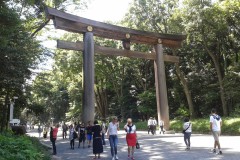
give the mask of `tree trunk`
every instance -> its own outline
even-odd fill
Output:
[[[191,93],[188,87],[188,84],[183,74],[180,69],[180,67],[178,63],[175,63],[176,71],[176,73],[181,82],[182,85],[184,90],[185,95],[187,99],[189,110],[190,114],[190,118],[192,119],[197,117],[196,116],[195,110],[193,104]]]
[[[220,95],[222,104],[223,114],[224,116],[228,116],[227,103],[226,105],[225,95],[224,97],[225,93],[223,85],[223,77],[221,71],[219,62],[217,58],[207,47],[205,43],[204,42],[204,46],[208,54],[209,54],[213,61],[216,71],[219,83],[220,91]]]
[[[181,71],[180,68],[179,63],[175,63],[176,73],[176,74],[180,80],[181,83],[183,87],[185,95],[186,96],[189,109],[190,114],[190,118],[192,119],[197,117],[193,104],[192,97],[191,93],[188,87],[188,83],[185,78],[185,77]],[[177,56],[176,55],[176,53],[173,49],[173,55]]]

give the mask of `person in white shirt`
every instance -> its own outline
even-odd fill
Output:
[[[157,134],[156,133],[157,122],[154,116],[153,121],[153,134]]]
[[[192,131],[192,125],[189,121],[189,118],[185,118],[184,121],[183,127],[184,141],[186,145],[186,150],[190,150],[190,144],[191,146],[190,139]]]
[[[148,121],[148,135],[151,130],[152,135],[153,133],[153,120],[151,116]]]
[[[160,135],[162,131],[163,135],[165,131],[164,130],[164,121],[162,120],[161,119],[159,123],[160,129]]]
[[[118,139],[119,123],[117,117],[113,117],[112,120],[113,121],[109,123],[107,132],[107,136],[109,139],[111,150],[112,160],[118,160],[117,151]]]
[[[213,153],[219,154],[222,154],[221,148],[219,140],[219,137],[221,132],[222,120],[220,116],[216,114],[216,109],[212,109],[210,117],[210,129],[213,135],[215,141],[214,142],[214,148],[213,151],[212,149]],[[218,145],[218,151],[217,153],[216,148]]]

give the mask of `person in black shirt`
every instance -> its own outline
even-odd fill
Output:
[[[92,126],[90,121],[89,120],[87,127],[86,128],[87,134],[87,138],[88,148],[92,147],[91,146],[92,134]]]
[[[98,154],[98,159],[100,159],[100,154],[103,153],[103,148],[101,134],[101,130],[102,130],[100,125],[99,125],[97,120],[94,121],[94,126],[92,127],[93,139],[93,154],[95,154],[95,157],[92,159],[97,159],[96,155]]]
[[[80,148],[80,145],[82,141],[83,143],[83,148],[84,148],[86,137],[86,132],[85,134],[86,130],[86,127],[85,129],[84,123],[81,123],[80,127],[78,129],[79,143],[78,148]]]

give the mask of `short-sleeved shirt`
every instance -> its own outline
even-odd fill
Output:
[[[136,126],[135,125],[129,126],[130,125],[125,125],[124,127],[127,133],[130,134],[137,132],[136,131]]]
[[[92,128],[93,138],[100,137],[101,137],[101,129],[100,125],[94,125]]]
[[[57,138],[58,128],[54,128],[53,131],[53,138]]]
[[[92,126],[88,126],[86,127],[87,133],[88,134],[92,134]]]
[[[186,122],[184,123],[183,128],[184,130],[186,130],[185,132],[189,132],[189,133],[192,132],[192,124],[190,122]],[[187,129],[187,130],[186,129]]]
[[[212,123],[212,130],[215,131],[220,131],[221,129],[221,122],[222,120],[220,116],[216,114],[212,114],[210,117],[210,123]]]
[[[118,126],[119,128],[118,124],[115,123],[114,125],[111,121],[109,124],[108,131],[109,131],[109,135],[117,135],[118,133]]]
[[[85,135],[85,130],[87,129],[83,126],[80,126],[78,130],[78,133],[81,135]]]

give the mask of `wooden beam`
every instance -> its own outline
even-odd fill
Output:
[[[134,51],[117,49],[113,48],[98,46],[99,45],[94,45],[95,53],[108,56],[122,56],[132,58],[137,58],[155,60],[156,58],[156,54],[154,53],[149,53]],[[59,40],[57,42],[57,48],[71,50],[83,51],[84,49],[84,47],[83,42],[71,42]],[[179,63],[179,57],[177,56],[165,55],[163,56],[164,60],[164,61],[168,62]]]
[[[160,39],[161,40],[163,45],[169,47],[176,48],[181,46],[181,42],[186,39],[186,35],[174,34],[176,35],[170,34],[163,34],[151,32],[141,31],[127,28],[109,24],[96,21],[77,16],[63,12],[57,10],[52,8],[46,8],[46,13],[47,17],[53,19],[55,27],[61,29],[73,32],[80,33],[84,33],[88,32],[88,26],[91,26],[93,34],[100,37],[113,39],[120,40],[125,40],[127,39],[134,43],[141,43],[154,45],[158,43]]]

